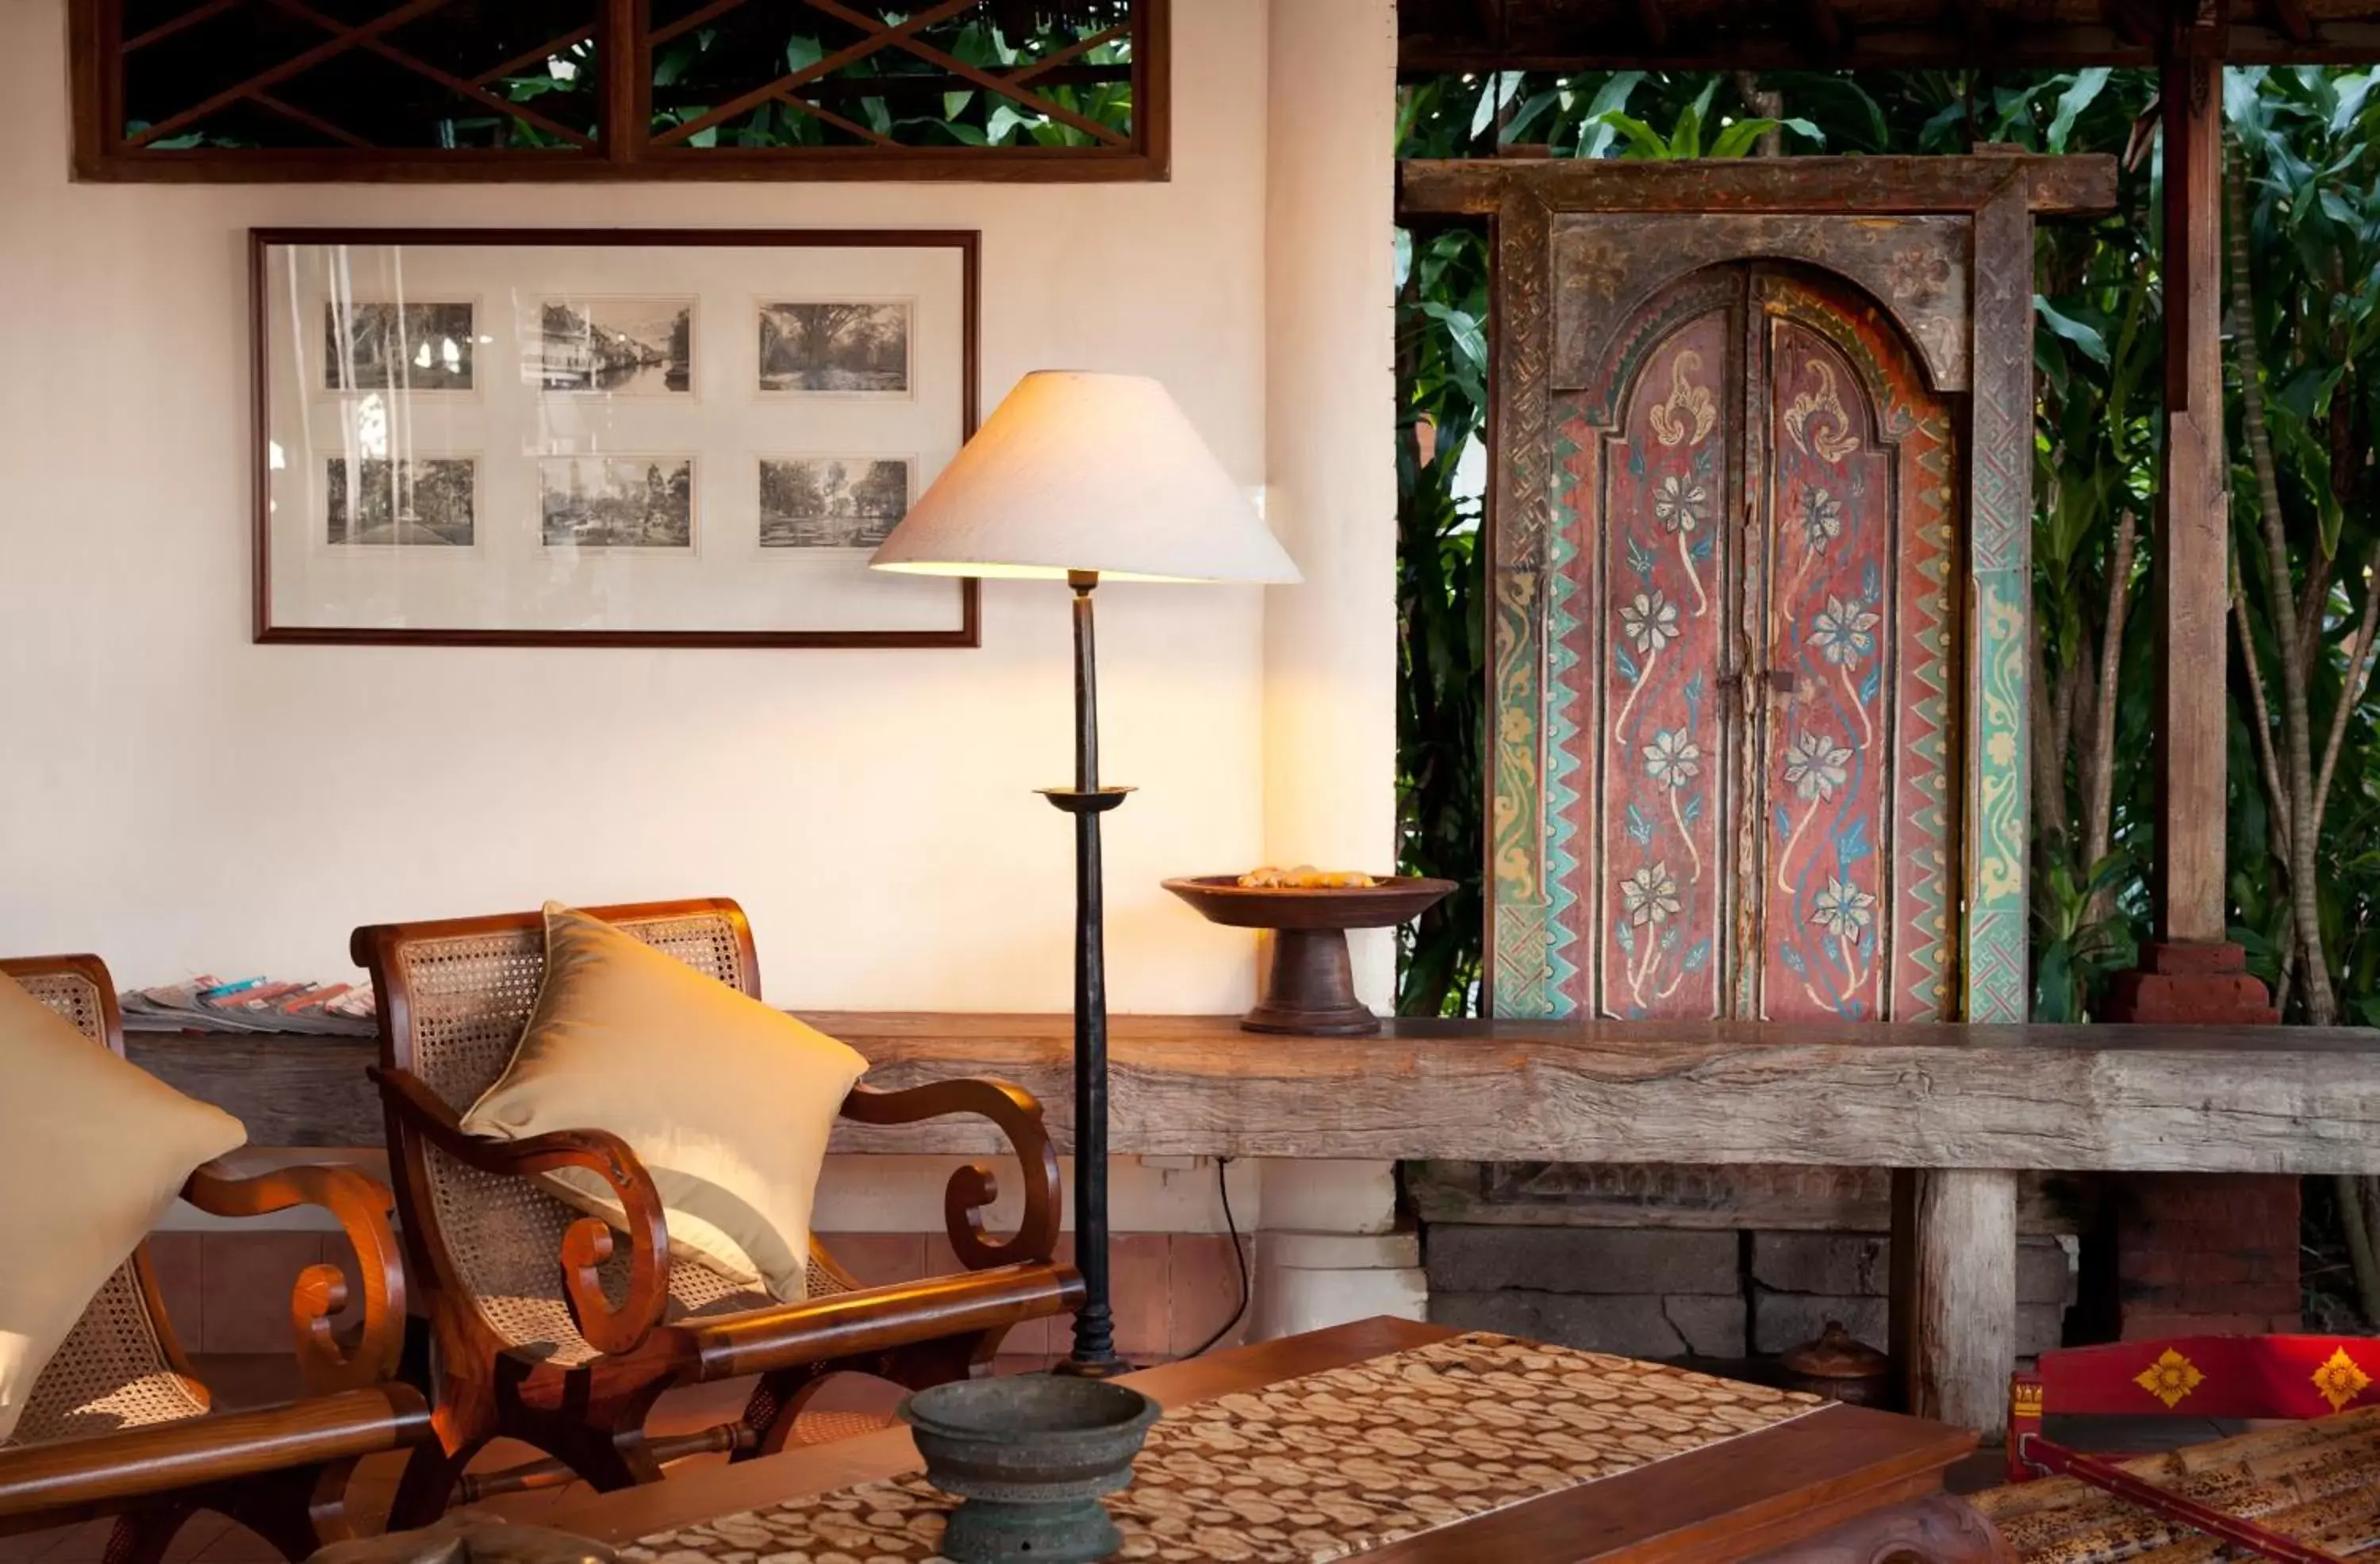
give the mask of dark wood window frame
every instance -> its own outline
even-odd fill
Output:
[[[921,53],[954,75],[1091,134],[1097,144],[1075,146],[915,147],[873,139],[857,145],[773,148],[690,147],[688,135],[740,108],[790,100],[819,69],[784,75],[699,121],[655,133],[650,127],[654,43],[747,0],[713,0],[674,22],[654,28],[648,0],[603,0],[594,27],[546,45],[557,51],[591,35],[599,43],[602,125],[591,137],[552,124],[540,127],[583,145],[571,150],[438,149],[372,146],[154,149],[142,143],[199,116],[187,111],[137,137],[125,134],[124,54],[185,24],[177,21],[129,41],[123,36],[123,0],[70,0],[75,177],[94,182],[395,182],[762,179],[1037,182],[1162,181],[1170,178],[1171,0],[1137,0],[1131,28],[1133,112],[1129,132],[1091,125],[1033,91],[1032,79],[1063,63],[1060,55],[998,70],[973,67],[905,42],[918,28],[961,10],[969,0],[939,0],[905,22],[887,25],[856,6],[831,0],[822,9],[880,35],[844,55],[880,49]],[[315,55],[325,58],[357,47],[394,57],[379,33],[437,8],[443,0],[388,0],[381,17],[357,25],[336,24]],[[206,108],[242,100],[261,103],[329,135],[336,130],[269,96],[278,77],[269,71],[212,95]],[[518,115],[523,107],[487,97],[485,82],[451,78],[418,62],[398,60],[467,97],[481,96],[503,112]],[[193,1],[194,12],[214,13],[240,0]],[[820,113],[847,131],[868,138],[867,129]]]

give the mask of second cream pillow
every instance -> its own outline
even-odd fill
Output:
[[[569,1129],[602,1129],[621,1137],[650,1171],[665,1206],[674,1251],[694,1247],[724,1274],[735,1276],[745,1258],[774,1297],[793,1303],[805,1297],[812,1201],[830,1135],[845,1097],[867,1065],[854,1049],[588,915],[547,903],[545,978],[531,1017],[507,1070],[462,1119],[466,1131],[512,1141]],[[584,1208],[617,1215],[609,1185],[569,1178],[555,1192]]]

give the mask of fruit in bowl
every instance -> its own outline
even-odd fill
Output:
[[[1269,866],[1249,871],[1238,877],[1236,884],[1243,889],[1365,889],[1381,883],[1366,872],[1349,870],[1338,871],[1319,870],[1309,864],[1285,869]]]

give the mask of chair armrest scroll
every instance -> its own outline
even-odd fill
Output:
[[[1048,1261],[1054,1255],[1061,1220],[1061,1181],[1057,1158],[1047,1133],[1039,1102],[1032,1094],[1014,1084],[989,1078],[954,1078],[901,1090],[881,1090],[863,1085],[854,1086],[842,1107],[843,1117],[879,1126],[911,1123],[952,1114],[973,1114],[990,1120],[1008,1136],[1024,1173],[1025,1213],[1017,1231],[1002,1243],[986,1234],[982,1214],[997,1198],[997,1183],[991,1167],[978,1162],[959,1168],[945,1189],[945,1215],[949,1239],[962,1264],[974,1270],[1026,1261]]]
[[[668,1302],[668,1240],[662,1200],[649,1172],[622,1139],[606,1132],[589,1129],[555,1132],[517,1140],[504,1140],[468,1133],[449,1106],[425,1083],[409,1073],[373,1066],[370,1071],[393,1118],[434,1147],[481,1171],[523,1178],[567,1168],[589,1170],[610,1186],[625,1213],[623,1222],[632,1245],[625,1301],[615,1306],[605,1292],[597,1270],[614,1252],[612,1224],[592,1216],[572,1223],[564,1237],[560,1256],[563,1284],[574,1321],[584,1339],[606,1354],[635,1351],[662,1325]]]
[[[308,1389],[317,1395],[371,1386],[395,1377],[402,1345],[406,1310],[401,1255],[389,1219],[394,1196],[387,1186],[353,1167],[327,1164],[296,1165],[246,1176],[219,1160],[195,1169],[182,1191],[183,1198],[208,1214],[234,1218],[255,1217],[303,1206],[318,1206],[336,1218],[353,1251],[362,1295],[362,1320],[345,1333],[334,1329],[331,1318],[350,1298],[349,1281],[338,1265],[310,1266],[299,1275],[290,1305],[295,1344]]]

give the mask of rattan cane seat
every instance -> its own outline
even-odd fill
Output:
[[[565,1230],[585,1216],[526,1180],[476,1170],[431,1146],[424,1160],[442,1232],[469,1295],[491,1329],[512,1349],[563,1367],[577,1366],[602,1355],[573,1328],[555,1260]],[[543,978],[544,952],[541,929],[469,935],[410,943],[403,954],[416,1072],[457,1114],[468,1109],[503,1073],[525,1030]],[[756,988],[734,923],[723,912],[618,922],[617,927],[716,979],[749,993]],[[669,1267],[670,1320],[713,1317],[777,1306],[774,1297],[734,1283],[698,1265],[686,1262]],[[848,1290],[815,1244],[808,1274],[812,1296]],[[629,1252],[624,1243],[603,1269],[609,1294],[617,1299],[626,1285]]]
[[[566,1305],[557,1297],[514,1294],[479,1297],[480,1312],[516,1352],[559,1366],[574,1367],[592,1361],[602,1354],[576,1331]],[[671,1303],[665,1317],[670,1323],[719,1317],[780,1306],[774,1296],[739,1286],[699,1266],[691,1263],[673,1265],[669,1278]],[[807,1270],[809,1296],[818,1297],[850,1290],[814,1255]]]
[[[208,1395],[197,1382],[177,1372],[165,1352],[151,1316],[137,1257],[128,1260],[110,1277],[27,1394],[26,1406],[7,1444],[26,1445],[200,1416],[209,1410]],[[103,999],[98,986],[79,973],[30,975],[17,979],[32,996],[78,1027],[97,1046],[106,1047]]]
[[[128,1261],[111,1277],[35,1382],[9,1444],[30,1444],[204,1415],[210,1407],[204,1389],[171,1368],[152,1322],[134,1263]]]

